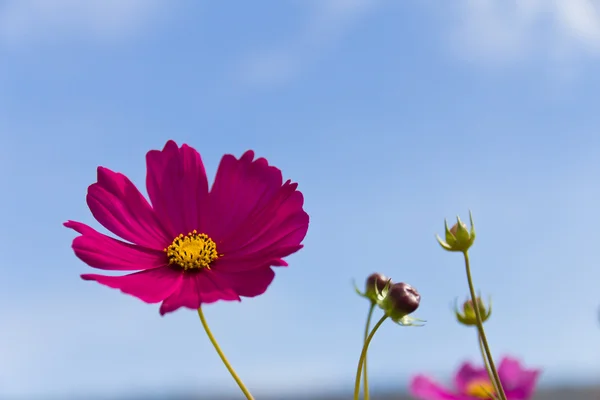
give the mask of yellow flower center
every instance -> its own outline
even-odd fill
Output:
[[[219,257],[216,248],[216,243],[205,234],[194,230],[186,235],[181,234],[173,240],[172,244],[168,248],[164,249],[169,259],[169,264],[173,265],[176,264],[183,268],[184,270],[210,268],[210,264]]]
[[[468,395],[481,399],[494,399],[494,388],[490,381],[484,380],[474,380],[467,385],[466,391]]]

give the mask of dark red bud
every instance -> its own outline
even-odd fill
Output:
[[[377,292],[381,293],[387,284],[388,284],[389,278],[388,278],[382,274],[378,273],[373,273],[367,278],[366,283],[366,292],[369,294],[376,293],[375,288],[377,289]]]
[[[387,295],[392,305],[395,312],[406,315],[410,314],[418,308],[420,303],[420,295],[417,290],[408,284],[403,282],[399,282],[391,286]]]

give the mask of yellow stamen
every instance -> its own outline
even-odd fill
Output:
[[[205,234],[194,230],[186,235],[181,234],[173,240],[172,244],[168,248],[164,249],[171,265],[178,265],[185,270],[194,269],[201,269],[205,268],[210,269],[210,264],[219,257],[216,248],[216,243]]]
[[[474,380],[467,385],[466,391],[468,395],[481,399],[494,399],[494,387],[489,381],[485,380]]]

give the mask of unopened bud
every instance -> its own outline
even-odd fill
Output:
[[[421,297],[417,290],[408,284],[402,282],[391,285],[382,303],[382,308],[391,319],[398,323],[403,323],[408,315],[415,311],[419,306]]]
[[[450,229],[451,234],[454,236],[456,236],[458,228],[458,223],[455,223]],[[462,227],[465,229],[468,228],[465,226],[467,225],[463,223],[465,222],[461,222]]]
[[[437,234],[436,237],[440,245],[447,251],[462,252],[466,252],[473,244],[476,236],[472,216],[469,212],[471,227],[470,232],[467,228],[466,224],[461,221],[460,217],[457,217],[457,223],[449,229],[446,220],[445,223],[445,242]]]
[[[382,274],[378,273],[373,273],[367,278],[365,288],[366,292],[365,292],[367,296],[371,298],[375,298],[379,295],[388,287],[392,285],[391,279],[388,278]]]
[[[382,274],[378,273],[373,273],[366,278],[365,288],[365,292],[360,292],[359,288],[354,288],[359,295],[368,299],[373,303],[379,304],[383,299],[386,295],[388,290],[392,284],[391,279]]]
[[[455,313],[458,321],[462,324],[468,326],[477,326],[477,320],[475,311],[475,307],[472,300],[470,299],[465,301],[462,307],[462,314],[456,306]],[[491,300],[489,308],[487,308],[481,298],[477,296],[476,302],[482,321],[482,323],[488,320],[491,315],[492,309],[491,304]]]

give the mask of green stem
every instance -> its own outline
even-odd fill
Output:
[[[387,315],[384,315],[377,323],[373,328],[364,343],[361,354],[359,360],[355,381],[354,400],[359,400],[360,385],[361,373],[364,361],[367,353],[368,347],[374,335],[379,328],[388,317]]]
[[[498,395],[499,391],[490,368],[489,362],[486,355],[481,338],[479,334],[477,334],[477,338],[479,347],[484,365],[486,369],[490,382],[492,385],[494,389],[494,398]]]
[[[369,388],[368,384],[367,361],[367,355],[365,354],[363,365],[363,384],[364,400],[369,400]],[[364,343],[367,340],[369,332],[372,316],[376,303],[372,302],[369,310],[365,327],[364,336]]]
[[[203,312],[201,308],[197,310],[201,322],[204,329],[208,337],[222,361],[241,390],[244,394],[247,400],[254,400],[253,396],[250,393],[227,359],[209,328],[204,316]]]
[[[468,254],[468,250],[463,252],[465,263],[465,265],[469,288],[476,317],[478,333],[486,355],[496,386],[501,400],[507,400],[507,398],[498,374],[483,327],[482,317],[479,309],[471,274],[469,257]]]

